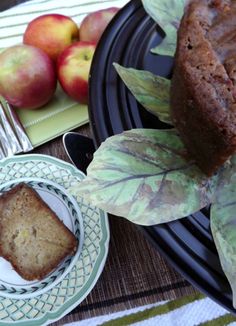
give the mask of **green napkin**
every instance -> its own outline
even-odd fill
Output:
[[[34,147],[38,146],[70,130],[80,126],[88,122],[88,113],[87,106],[75,102],[66,95],[58,85],[55,95],[52,100],[48,104],[41,108],[37,110],[31,110],[17,109],[17,113],[26,131],[31,142]]]

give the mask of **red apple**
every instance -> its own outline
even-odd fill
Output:
[[[74,21],[70,17],[58,14],[45,14],[47,15],[42,15],[31,21],[28,25],[25,31],[23,38],[23,43],[26,44],[35,46],[40,48],[46,52],[55,62],[59,54],[67,47],[72,44],[75,40],[77,41],[79,37],[79,31],[78,27]]]
[[[97,43],[108,24],[116,13],[118,12],[119,8],[115,7],[111,7],[111,8],[104,9],[97,11],[91,13],[86,16],[81,23],[80,28],[80,41],[86,41],[93,42]]]
[[[12,106],[30,109],[35,109],[40,107],[47,103],[52,97],[55,91],[57,80],[55,66],[52,60],[48,56],[48,55],[41,50],[35,47],[26,45],[17,45],[9,48],[0,53],[0,93]]]
[[[57,71],[58,79],[62,87],[67,94],[75,100],[81,103],[87,104],[88,100],[88,81],[90,68],[94,52],[96,47],[95,43],[89,42],[82,42],[80,41],[73,44],[62,52],[58,59],[57,64]]]

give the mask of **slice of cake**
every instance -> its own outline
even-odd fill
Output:
[[[227,0],[196,0],[190,2],[187,6],[178,31],[178,37],[171,91],[171,111],[173,122],[179,133],[190,155],[207,175],[211,175],[236,151],[236,26],[236,2]]]
[[[0,196],[0,255],[9,261],[21,277],[27,280],[43,279],[49,273],[55,269],[58,265],[66,256],[75,254],[77,247],[77,240],[75,236],[59,219],[56,215],[41,198],[35,190],[23,183],[21,183],[13,188],[9,191]]]

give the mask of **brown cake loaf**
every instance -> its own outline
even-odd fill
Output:
[[[171,89],[171,113],[173,122],[179,133],[190,155],[201,169],[210,176],[236,151],[236,31],[236,1],[206,0],[196,0],[189,3],[185,10],[178,32],[178,38]]]
[[[56,215],[41,198],[34,189],[23,183],[21,183],[13,188],[9,191],[0,196],[0,255],[9,261],[22,278],[29,280],[42,279],[50,272],[55,269],[60,262],[68,255],[75,254],[77,247],[77,240],[73,233],[62,223]]]

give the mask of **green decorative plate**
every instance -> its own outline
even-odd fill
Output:
[[[107,215],[100,210],[90,205],[81,199],[74,196],[80,181],[85,175],[70,164],[46,155],[36,155],[32,154],[8,158],[0,162],[0,192],[6,191],[21,181],[31,185],[49,205],[78,238],[80,244],[76,255],[67,259],[54,271],[41,281],[29,282],[24,280],[12,269],[10,264],[0,257],[0,325],[16,323],[23,326],[32,325],[45,325],[59,319],[69,312],[83,300],[92,289],[101,273],[104,266],[108,251],[109,237],[109,229]]]

